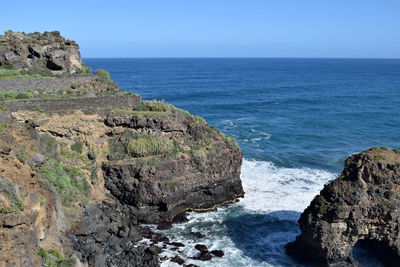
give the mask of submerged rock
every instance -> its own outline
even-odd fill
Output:
[[[383,148],[374,148],[347,158],[342,174],[335,180],[326,186],[313,200],[310,205],[302,214],[299,220],[301,233],[295,241],[286,245],[287,252],[292,256],[301,261],[313,262],[321,266],[353,266],[358,265],[352,254],[353,246],[358,242],[364,244],[376,254],[386,266],[400,266],[400,231],[399,227],[400,217],[400,155],[398,151],[394,151]]]

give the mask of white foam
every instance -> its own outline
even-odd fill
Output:
[[[232,210],[242,206],[242,212],[258,214],[271,214],[280,219],[297,220],[299,215],[325,184],[335,177],[335,174],[326,171],[306,168],[279,168],[268,162],[248,160],[244,159],[241,176],[246,196],[238,203],[230,207],[220,208],[217,212],[199,213],[189,213],[189,223],[175,225],[172,229],[161,232],[173,241],[185,243],[185,248],[180,248],[181,252],[163,251],[162,256],[167,255],[171,258],[176,255],[184,258],[186,264],[192,263],[201,266],[282,266],[279,264],[273,264],[274,260],[267,262],[261,262],[248,257],[243,251],[236,247],[228,233],[227,225],[223,223],[228,216],[232,216]],[[221,249],[225,252],[225,256],[221,258],[213,257],[211,262],[204,262],[188,259],[198,253],[193,247],[199,242],[206,245],[210,250]],[[264,242],[287,242],[287,234],[283,232],[278,232],[271,235],[268,240],[263,240],[261,235],[258,244]],[[279,261],[288,264],[292,261],[287,258],[283,248],[283,244],[279,244],[275,256]],[[203,239],[197,240],[192,238],[187,234],[191,232],[199,231],[207,236]],[[174,263],[165,260],[161,266],[166,267],[178,266]],[[289,240],[295,238],[291,235]],[[297,211],[295,212],[284,212],[286,211]]]
[[[245,159],[242,166],[242,172],[241,177],[245,193],[245,197],[240,203],[245,209],[256,212],[264,212],[269,213],[275,211],[289,210],[301,212],[305,209],[316,194],[322,189],[324,184],[335,178],[336,175],[328,171],[306,168],[285,168],[277,167],[273,164],[269,162],[247,160]]]

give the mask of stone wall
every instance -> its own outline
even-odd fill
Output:
[[[25,92],[29,90],[35,91],[42,90],[47,91],[45,92],[57,91],[60,89],[71,88],[71,84],[79,84],[89,82],[97,77],[94,75],[81,75],[77,76],[59,77],[37,78],[26,78],[4,79],[0,79],[0,91],[10,91]]]
[[[123,95],[121,96],[100,96],[96,97],[76,98],[41,99],[21,100],[16,100],[0,101],[0,105],[4,106],[8,110],[12,112],[23,110],[28,110],[54,111],[77,110],[96,109],[103,108],[115,109],[123,107],[126,108],[133,108],[141,104],[141,96],[129,96]]]

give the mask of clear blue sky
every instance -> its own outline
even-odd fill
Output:
[[[80,44],[83,57],[350,57],[373,58],[400,58],[400,0],[196,0],[164,0],[136,1],[104,0],[32,1],[6,1],[1,4],[1,15],[0,32],[9,29],[28,32],[51,30],[60,30],[63,36],[75,40]]]

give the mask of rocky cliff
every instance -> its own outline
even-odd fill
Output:
[[[303,213],[299,220],[301,233],[294,242],[290,243],[286,246],[287,252],[298,260],[312,262],[320,266],[357,266],[352,253],[354,245],[358,242],[363,246],[379,257],[386,266],[400,266],[400,232],[399,228],[400,216],[399,210],[400,206],[400,152],[387,149],[388,148],[374,148],[347,158],[342,174],[335,180],[326,186]]]
[[[80,73],[89,71],[81,59],[78,44],[71,40],[67,40],[57,31],[40,33],[38,32],[26,34],[22,32],[5,31],[4,35],[0,35],[0,67],[32,73],[44,74]]]
[[[161,101],[142,101],[140,96],[125,92],[112,82],[106,72],[99,71],[80,80],[75,75],[70,86],[67,78],[52,78],[52,89],[27,90],[21,87],[11,91],[0,88],[0,265],[33,266],[77,266],[81,264],[92,266],[156,266],[160,265],[159,252],[167,246],[179,245],[141,226],[141,223],[169,223],[187,211],[205,211],[236,200],[244,194],[240,179],[242,153],[234,140],[210,126],[202,119]],[[43,86],[42,78],[28,77]],[[63,70],[71,71],[74,65],[69,62]],[[44,33],[56,39],[58,33]],[[9,31],[6,36],[18,43]],[[13,89],[23,82],[14,82]],[[150,239],[152,243],[144,242],[143,237]],[[38,65],[42,57],[38,57]],[[68,41],[74,47],[74,42]]]

